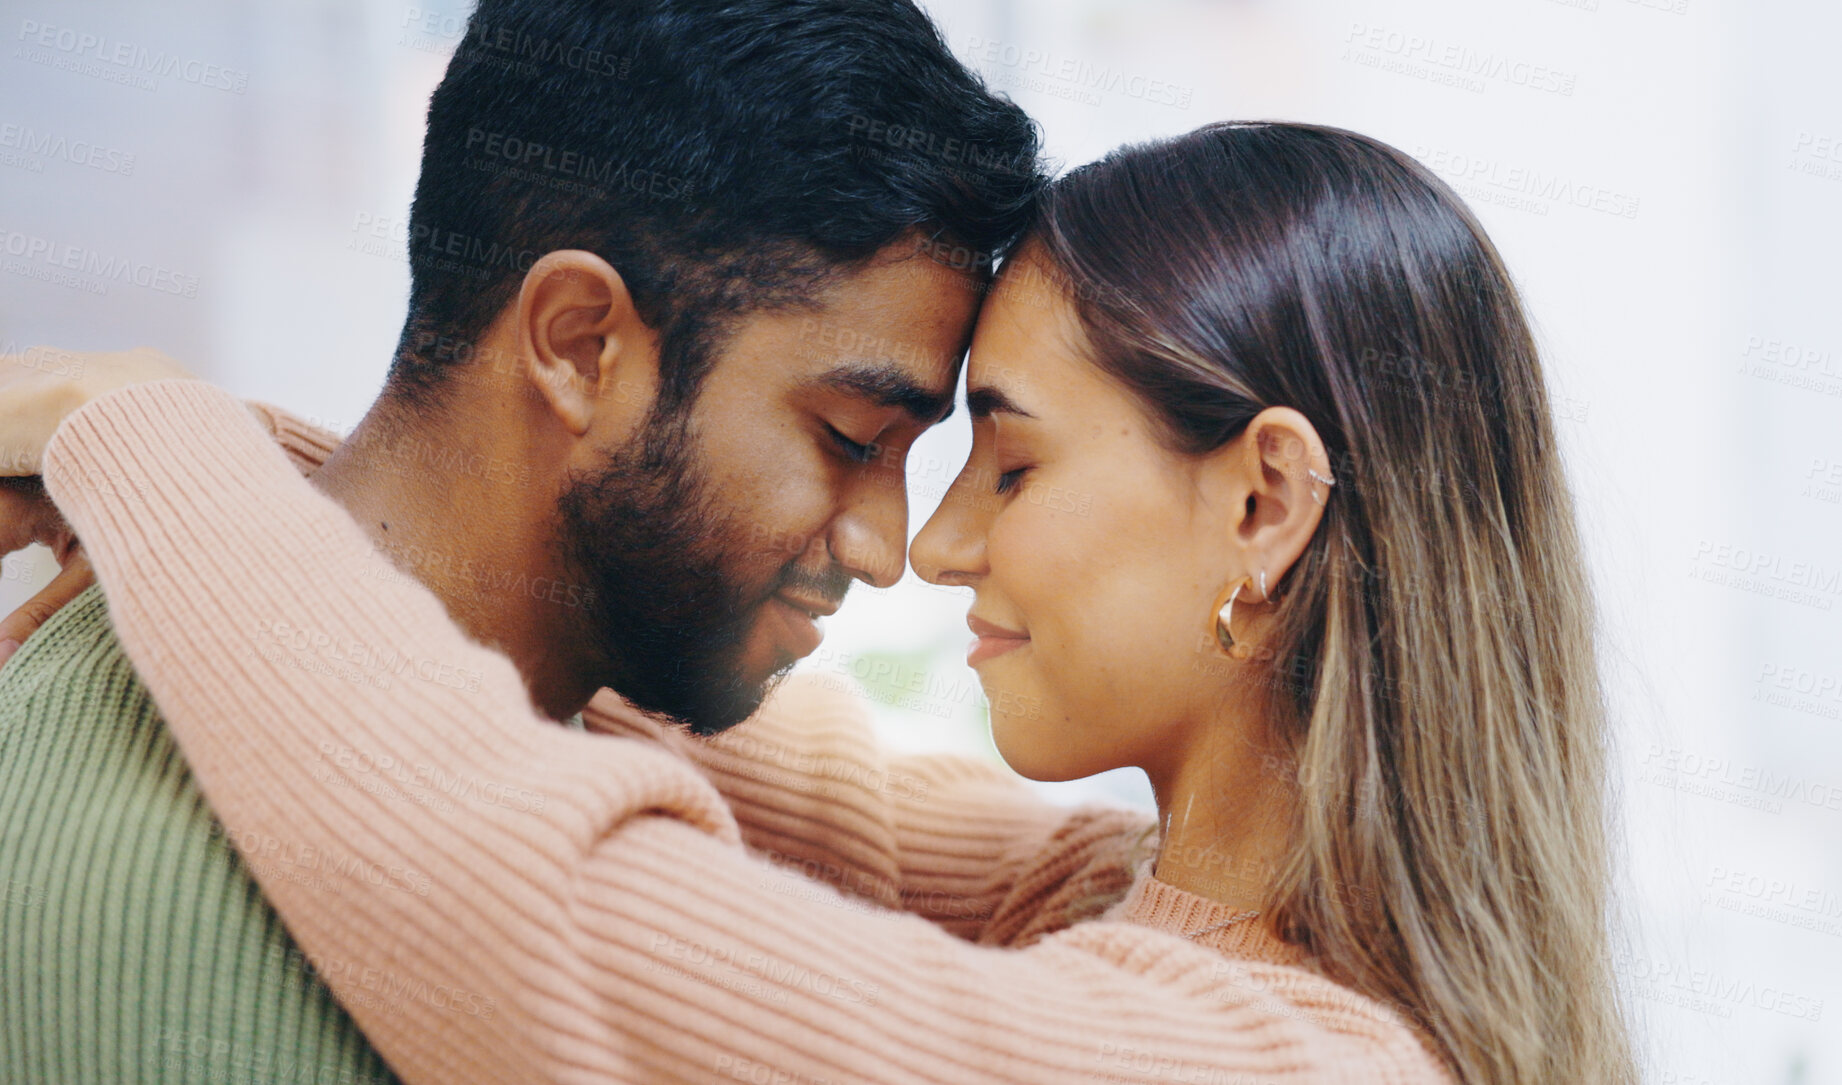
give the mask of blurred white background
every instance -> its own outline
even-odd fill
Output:
[[[1579,586],[1598,595],[1618,732],[1626,923],[1617,965],[1642,1030],[1649,1080],[1674,1084],[1842,1082],[1842,440],[1842,86],[1836,73],[1842,4],[1813,0],[935,0],[927,4],[956,50],[1040,119],[1053,155],[1072,166],[1116,146],[1226,118],[1311,120],[1363,130],[1404,148],[1448,178],[1477,210],[1520,280],[1540,332],[1591,556]],[[460,0],[272,0],[266,3],[3,0],[0,13],[0,353],[42,343],[85,349],[157,345],[229,388],[349,430],[378,390],[402,318],[407,279],[402,232],[419,159],[422,112],[469,10]],[[856,591],[808,666],[859,679],[892,743],[990,751],[982,702],[963,659],[965,598],[910,579],[891,591]],[[931,512],[970,444],[963,414],[913,451],[911,530]],[[47,242],[164,270],[148,287],[77,271],[51,277],[33,247]],[[181,56],[173,74],[144,76],[89,58],[76,45],[84,36]],[[42,551],[6,562],[0,610],[11,610],[53,571]],[[1119,774],[1051,790],[1148,802],[1142,778]]]

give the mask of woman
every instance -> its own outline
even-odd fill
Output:
[[[910,556],[928,580],[974,587],[972,661],[990,697],[998,750],[1024,775],[1059,780],[1132,764],[1151,776],[1163,828],[1154,861],[1102,918],[1044,930],[1023,949],[972,946],[915,917],[862,908],[746,855],[709,785],[642,738],[612,740],[538,727],[510,664],[467,641],[418,587],[362,579],[364,538],[273,455],[233,401],[195,384],[155,384],[106,397],[73,415],[45,453],[49,486],[94,557],[129,654],[166,660],[152,687],[216,811],[240,842],[304,838],[381,870],[416,864],[434,875],[411,893],[396,878],[352,879],[337,897],[258,870],[264,890],[309,951],[342,961],[390,961],[508,1008],[494,1020],[464,1019],[423,1002],[367,1008],[363,983],[343,975],[333,987],[405,1079],[880,1081],[1633,1081],[1607,961],[1603,726],[1582,568],[1537,359],[1513,289],[1491,245],[1451,191],[1399,152],[1349,132],[1298,125],[1221,125],[1113,155],[1058,182],[982,315],[967,371],[974,453]],[[320,699],[312,674],[250,656],[250,634],[285,618],[318,634],[400,646],[484,676],[476,693],[420,682]],[[444,822],[311,770],[342,748],[504,781],[550,798],[541,812],[467,803]],[[111,471],[146,479],[149,508],[119,517],[123,495],[80,483]],[[187,559],[222,553],[232,574]]]

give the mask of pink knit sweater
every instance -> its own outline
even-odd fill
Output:
[[[1449,1082],[1437,1059],[1394,1011],[1315,975],[1301,953],[1252,922],[1186,938],[1226,917],[1226,908],[1157,881],[1133,858],[1147,823],[1139,813],[1048,807],[993,769],[945,757],[892,758],[878,750],[853,703],[811,681],[790,683],[759,716],[712,743],[663,728],[604,692],[584,715],[595,735],[565,729],[537,715],[511,662],[460,633],[431,592],[395,571],[342,509],[310,487],[236,399],[199,382],[167,382],[132,387],[90,404],[65,422],[45,455],[46,484],[89,549],[121,637],[229,834],[318,971],[393,1067],[409,1082],[1136,1083]]]

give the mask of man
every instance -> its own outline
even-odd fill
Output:
[[[383,395],[315,476],[395,563],[376,574],[422,578],[471,634],[508,654],[547,715],[570,720],[601,687],[711,735],[751,715],[779,673],[818,643],[814,619],[835,609],[853,578],[885,586],[900,574],[907,535],[901,453],[946,411],[990,260],[1020,233],[1039,183],[1034,126],[962,67],[910,0],[483,0],[433,99],[409,233],[412,279],[408,318]],[[59,614],[0,671],[0,1075],[11,1081],[387,1081],[389,1072],[317,978],[375,963],[304,959],[218,828],[109,628],[104,600],[91,590]],[[331,660],[309,648],[301,665],[350,667],[355,680],[468,681],[350,650]],[[329,442],[266,416],[303,470],[328,456]],[[235,841],[313,878],[319,859]],[[379,872],[415,892],[414,871]],[[469,1013],[495,1009],[448,992]]]

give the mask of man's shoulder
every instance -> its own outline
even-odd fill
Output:
[[[393,1084],[389,1071],[324,986],[265,900],[206,802],[149,694],[124,655],[100,591],[92,588],[47,621],[0,671],[0,926],[0,1004],[48,1007],[11,1061],[43,1066],[82,1050],[98,1065],[135,1065],[141,1081],[197,1083],[245,1079],[250,1057],[314,1071],[313,1080]]]
[[[130,663],[110,622],[107,603],[99,587],[91,587],[46,621],[0,669],[0,766],[12,772],[27,764],[42,767],[47,760],[122,758],[126,751],[114,740],[128,736],[163,737],[164,727],[150,694]]]
[[[99,584],[84,591],[45,622],[0,670],[0,713],[52,685],[63,688],[89,677],[99,681],[122,680],[123,676],[138,685],[110,621],[107,602]]]

